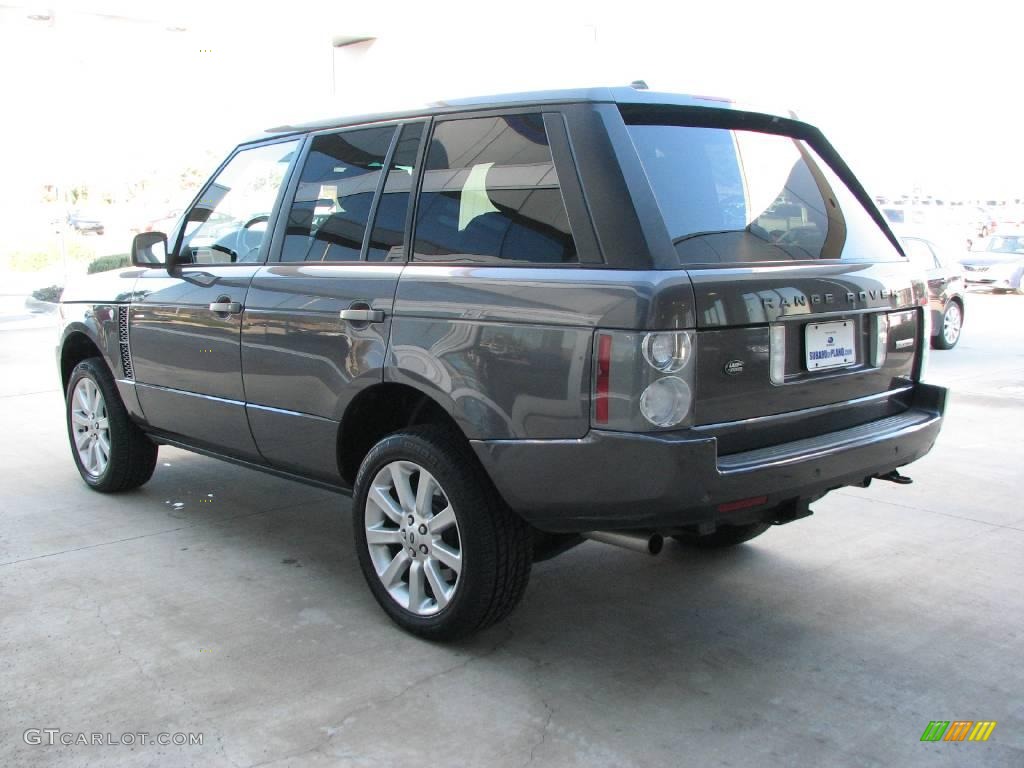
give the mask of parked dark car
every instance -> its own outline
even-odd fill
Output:
[[[968,253],[961,260],[967,285],[977,287],[991,289],[995,292],[1015,291],[1024,294],[1024,230],[1012,233],[1008,232],[992,237],[984,251]]]
[[[931,343],[934,348],[945,350],[952,349],[959,341],[965,316],[964,307],[964,297],[966,286],[961,265],[944,250],[927,238],[912,236],[901,236],[900,240],[911,263],[922,269],[926,274],[932,319],[932,330]]]
[[[96,219],[86,217],[77,213],[73,213],[68,215],[68,226],[75,231],[81,233],[91,233],[99,235],[104,235],[104,226],[102,222]]]
[[[352,521],[359,564],[378,603],[403,629],[444,640],[474,632],[504,617],[523,596],[533,561],[555,555],[586,537],[656,553],[665,535],[696,547],[731,547],[810,513],[810,505],[835,488],[906,480],[897,470],[929,452],[941,428],[947,390],[920,381],[928,339],[927,288],[863,188],[818,130],[789,116],[761,114],[727,102],[623,88],[538,93],[450,102],[419,111],[287,126],[236,147],[169,234],[140,233],[132,246],[133,268],[90,278],[64,292],[59,359],[73,459],[85,483],[101,492],[120,491],[145,484],[155,469],[158,445],[172,445],[352,495]]]

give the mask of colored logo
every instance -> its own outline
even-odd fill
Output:
[[[835,342],[834,336],[829,336],[827,339],[827,344],[834,344]]]
[[[919,741],[933,742],[942,741],[975,741],[982,742],[988,740],[997,724],[997,721],[930,721]]]

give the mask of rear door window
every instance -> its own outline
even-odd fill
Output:
[[[416,160],[426,123],[412,123],[403,127],[389,167],[388,173],[376,212],[367,252],[367,261],[401,261],[405,260],[404,247],[405,225],[413,179],[416,174]]]
[[[304,261],[333,262],[357,261],[361,258],[362,246],[374,198],[384,165],[396,129],[393,125],[315,136],[302,169],[294,200],[288,214],[281,261],[290,262]]]
[[[541,113],[449,120],[437,123],[428,148],[416,224],[415,260],[461,263],[530,263],[553,264],[576,263],[578,259]]]
[[[682,265],[832,259],[875,261],[903,258],[847,186],[806,143],[789,137],[744,130],[665,124],[633,124],[627,125]]]

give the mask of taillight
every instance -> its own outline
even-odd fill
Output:
[[[671,331],[637,332],[601,330],[595,334],[592,423],[596,426],[614,430],[639,432],[678,428],[692,423],[693,391],[695,372],[695,347],[693,331]]]
[[[596,423],[606,426],[609,416],[609,392],[612,338],[609,334],[598,334],[597,368],[595,380],[594,409],[594,418]]]

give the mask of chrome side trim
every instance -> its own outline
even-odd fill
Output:
[[[244,407],[246,402],[204,394],[157,385],[141,383],[137,383],[137,387],[140,388],[163,391],[198,398],[214,401],[226,404]]]
[[[289,416],[298,416],[307,419],[312,419],[337,424],[336,420],[320,416],[302,412],[246,402],[246,408],[259,410]]]
[[[119,382],[147,389],[164,391],[177,394],[214,401],[230,405],[266,411],[289,416],[297,416],[309,419],[315,419],[326,422],[337,423],[332,419],[312,414],[273,407],[251,403],[173,388],[127,380],[119,378]]]

